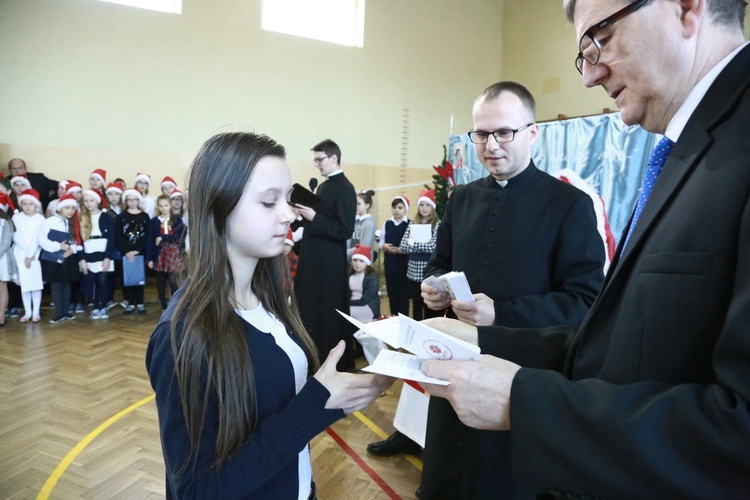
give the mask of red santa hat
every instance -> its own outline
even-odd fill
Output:
[[[40,209],[42,205],[40,199],[39,193],[34,189],[26,189],[18,196],[18,200],[19,206],[23,200],[28,200],[33,201]]]
[[[72,180],[68,180],[67,182],[66,189],[66,194],[70,194],[75,191],[82,191],[83,189],[81,184],[77,182]]]
[[[428,203],[434,208],[436,208],[435,193],[434,189],[424,190],[420,191],[419,196],[417,203],[418,205],[423,201]]]
[[[0,208],[7,213],[8,212],[15,212],[16,208],[13,203],[12,199],[8,195],[4,193],[0,193]]]
[[[136,196],[140,203],[141,200],[142,202],[143,197],[141,193],[137,190],[132,188],[129,188],[123,191],[123,200],[127,200],[128,196]]]
[[[92,189],[88,189],[83,191],[83,195],[89,195],[96,199],[99,205],[103,208],[107,208],[107,200],[105,196],[98,190]]]
[[[177,197],[183,197],[184,195],[182,191],[178,188],[175,188],[173,192],[170,194],[170,198],[173,199]]]
[[[25,189],[31,189],[31,184],[26,174],[15,175],[11,180],[11,185],[14,186],[18,183],[20,182],[24,185]]]
[[[367,265],[371,265],[372,247],[368,246],[361,245],[357,244],[355,248],[354,252],[351,258],[352,260],[357,259],[364,261]]]
[[[134,182],[135,183],[142,181],[147,183],[150,188],[151,184],[151,180],[149,175],[145,173],[139,172],[136,176]]]
[[[91,173],[90,177],[95,177],[99,178],[102,183],[106,183],[106,171],[103,169],[96,169]]]
[[[59,202],[57,208],[58,211],[65,207],[72,206],[78,208],[78,203],[75,198],[72,194],[66,194],[59,198]]]
[[[176,188],[178,187],[176,182],[175,182],[173,178],[166,176],[161,182],[160,187],[162,187],[162,188],[166,185],[171,185],[175,187]]]
[[[405,211],[409,212],[408,211],[410,207],[409,201],[407,197],[403,195],[398,195],[394,197],[392,201],[397,200],[401,201],[404,205],[405,207]]]
[[[124,186],[121,182],[117,181],[115,182],[111,182],[107,185],[105,190],[105,194],[107,194],[111,191],[115,191],[120,193],[121,194],[122,194],[124,190]]]
[[[289,228],[287,232],[286,239],[285,237],[284,243],[290,245],[290,246],[294,246],[293,232],[291,228]]]

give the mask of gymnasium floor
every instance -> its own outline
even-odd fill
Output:
[[[42,309],[43,323],[23,324],[11,318],[0,333],[0,499],[111,499],[164,498],[164,468],[159,440],[156,409],[144,364],[145,347],[160,313],[153,290],[147,289],[147,315],[124,316],[118,307],[109,320],[91,320],[82,314],[75,320],[52,325],[46,322],[54,313],[48,306]],[[366,455],[366,445],[390,434],[401,383],[397,382],[386,394],[365,410],[348,416],[311,441],[314,475],[320,499],[366,499],[413,498],[421,476],[421,457],[409,456],[378,458]]]

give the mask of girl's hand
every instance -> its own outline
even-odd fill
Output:
[[[107,272],[109,270],[111,263],[110,259],[109,258],[105,258],[103,261],[102,266],[102,270],[103,272]]]
[[[162,240],[162,237],[160,236],[155,239],[155,245],[158,246],[159,246]]]
[[[64,251],[64,252],[68,250],[70,247],[69,243],[65,242],[61,242],[60,245],[60,250]]]
[[[30,269],[31,265],[32,261],[33,263],[33,258],[29,257],[27,257],[24,262],[26,269]]]
[[[148,268],[150,269],[154,269],[154,265],[153,261],[149,261],[147,264]]]
[[[131,251],[126,253],[126,256],[131,263],[134,262],[134,258],[138,253],[138,251],[134,250]]]
[[[395,379],[381,375],[364,375],[341,372],[336,371],[336,365],[345,351],[345,344],[342,339],[331,351],[323,364],[314,376],[331,394],[325,405],[325,409],[341,409],[347,414],[364,408],[373,402],[386,389],[393,383]]]
[[[86,261],[83,260],[79,262],[79,267],[81,272],[85,275],[87,275],[88,274],[87,265]]]
[[[66,258],[72,255],[73,255],[74,251],[72,248],[68,248],[63,254],[63,258]]]

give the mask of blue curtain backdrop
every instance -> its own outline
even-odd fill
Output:
[[[539,124],[540,133],[532,150],[532,157],[537,167],[552,174],[566,168],[573,170],[596,189],[603,198],[613,234],[618,241],[635,206],[643,174],[651,151],[660,137],[644,130],[639,126],[628,126],[623,123],[619,113],[557,121]],[[457,184],[463,184],[488,175],[478,159],[472,143],[466,134],[450,136],[449,160],[453,164]]]

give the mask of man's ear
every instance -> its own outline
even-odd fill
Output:
[[[682,26],[682,33],[685,38],[690,38],[696,35],[706,13],[706,0],[677,0],[681,10],[680,15],[680,19]]]
[[[338,156],[334,153],[335,154],[331,154],[330,157],[330,158],[333,162],[335,157],[335,164],[338,165],[339,165],[339,161]]]

